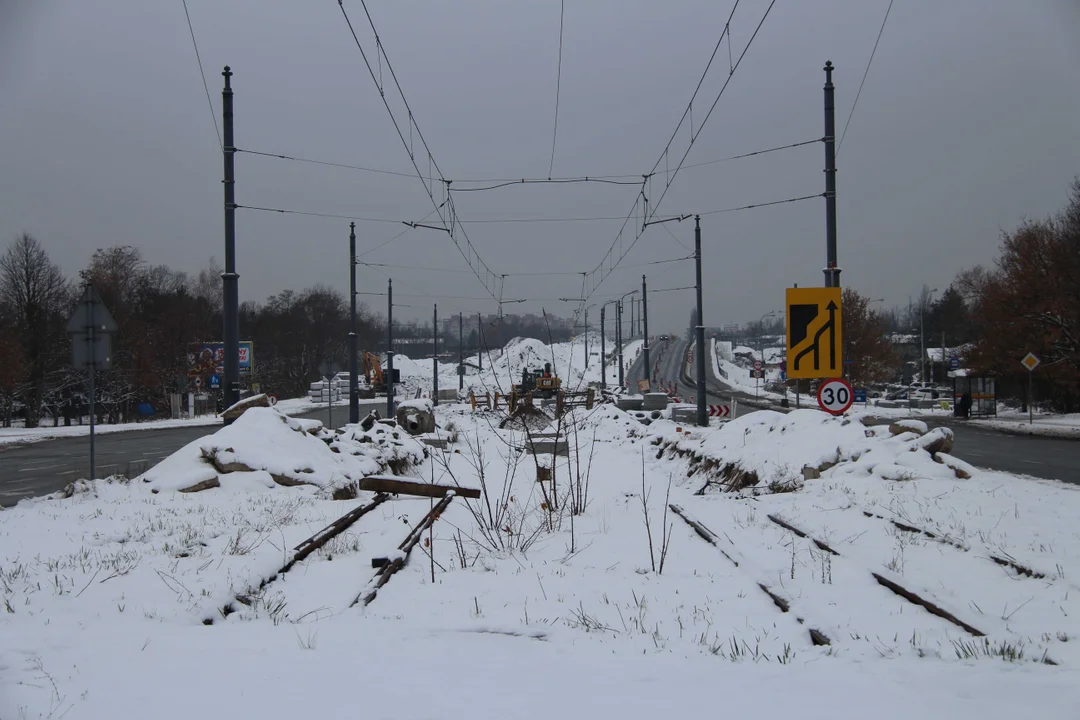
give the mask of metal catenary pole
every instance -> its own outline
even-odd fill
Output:
[[[223,137],[225,240],[225,268],[222,275],[223,287],[223,342],[224,348],[223,371],[223,387],[224,403],[227,408],[240,400],[239,376],[239,324],[238,301],[238,275],[236,271],[235,234],[235,193],[234,160],[235,152],[233,126],[233,92],[231,88],[231,69],[226,65],[222,73],[225,79],[222,96],[223,102]]]
[[[393,306],[392,295],[392,279],[388,279],[388,307],[387,336],[388,340],[387,355],[387,372],[384,378],[384,382],[387,390],[387,418],[394,418],[394,398],[395,392],[393,378],[394,374],[393,359],[393,325],[392,310]]]
[[[588,368],[589,362],[589,345],[588,347],[589,337],[588,310],[587,306],[584,310],[584,338],[585,368]]]
[[[825,271],[825,287],[840,287],[839,278],[840,270],[837,264],[837,221],[836,212],[835,117],[834,86],[832,80],[832,72],[834,68],[830,60],[825,64],[826,82],[824,88],[825,118],[825,158],[827,249],[827,263]]]
[[[705,350],[702,287],[702,262],[700,216],[695,217],[695,246],[697,324],[695,328],[696,336],[696,380],[697,424],[705,427],[708,423],[705,383]]]
[[[642,280],[642,292],[641,311],[640,315],[642,323],[643,343],[643,375],[644,379],[651,382],[652,372],[650,361],[650,354],[648,330],[647,319],[647,292],[646,277],[643,273]]]
[[[481,314],[479,311],[478,314],[477,343],[478,370],[482,371],[482,319]]]
[[[601,319],[601,387],[606,390],[606,344],[605,317],[606,305],[602,306],[600,315]]]
[[[332,414],[332,407],[334,384],[333,374],[330,367],[330,361],[327,359],[326,376],[326,383],[328,403],[328,428],[333,429]]]
[[[359,423],[358,353],[356,326],[356,247],[355,222],[350,222],[350,324],[349,341],[349,423],[354,424]]]
[[[616,325],[616,340],[618,352],[618,359],[619,365],[618,370],[619,386],[625,388],[623,352],[622,325],[622,300],[620,299],[616,306],[616,314],[617,318]]]
[[[433,405],[439,405],[439,376],[438,353],[438,321],[437,304],[433,304],[433,390],[432,397]]]
[[[90,297],[90,310],[88,314],[88,322],[86,328],[87,356],[89,360],[89,402],[90,444],[89,453],[90,471],[89,480],[96,479],[95,434],[95,417],[96,413],[95,402],[95,380],[96,358],[94,318],[94,296]]]
[[[458,371],[459,375],[459,392],[463,390],[464,378],[464,357],[463,334],[463,313],[459,312],[459,367]]]

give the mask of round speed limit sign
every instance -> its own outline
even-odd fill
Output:
[[[825,411],[834,415],[841,415],[850,408],[853,402],[853,393],[851,385],[844,379],[829,379],[820,385],[817,396],[820,407]]]

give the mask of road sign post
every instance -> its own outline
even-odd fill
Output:
[[[96,418],[95,395],[95,373],[97,369],[105,370],[111,368],[111,336],[119,328],[92,285],[87,284],[83,294],[68,321],[67,331],[72,340],[73,352],[73,364],[76,369],[88,371],[90,427],[90,446],[89,451],[90,471],[89,480],[95,479],[96,472],[95,455],[95,424]]]
[[[834,415],[841,415],[850,408],[854,400],[854,393],[851,386],[846,380],[839,378],[834,378],[821,383],[817,394],[819,406],[825,411]]]
[[[788,377],[795,379],[810,378],[835,378],[843,375],[841,289],[837,288],[790,288],[786,289],[787,371]]]
[[[1028,394],[1027,401],[1029,412],[1029,425],[1033,424],[1033,397],[1032,393],[1033,385],[1033,373],[1035,369],[1042,361],[1030,351],[1020,362],[1028,369],[1029,373]]]

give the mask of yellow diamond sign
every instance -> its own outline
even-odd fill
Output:
[[[1032,353],[1029,352],[1021,361],[1021,362],[1029,371],[1033,371],[1041,362],[1039,358]]]

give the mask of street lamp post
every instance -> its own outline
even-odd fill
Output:
[[[627,297],[633,295],[640,291],[635,289],[624,294],[619,298],[617,306],[618,323],[617,327],[619,367],[619,382],[621,387],[625,387],[623,349],[622,324],[622,310],[623,300]]]
[[[925,340],[925,329],[924,322],[926,309],[926,305],[929,301],[931,295],[937,291],[936,288],[929,291],[924,300],[920,304],[920,349],[921,353],[920,360],[920,379],[921,383],[925,388],[926,384],[926,363]]]

